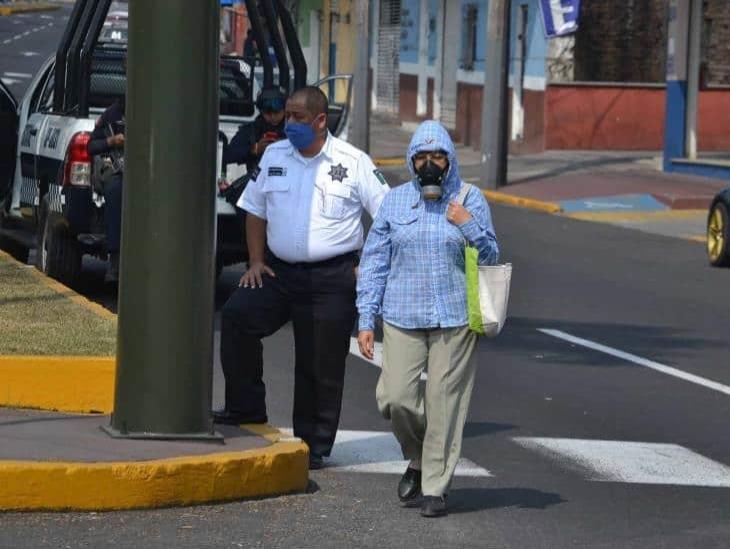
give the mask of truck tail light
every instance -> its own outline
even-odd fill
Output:
[[[91,187],[91,157],[88,152],[87,148],[91,135],[89,132],[79,132],[74,134],[68,146],[64,167],[64,171],[63,186]]]

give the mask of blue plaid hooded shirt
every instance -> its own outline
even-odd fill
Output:
[[[363,249],[357,286],[357,304],[360,330],[373,330],[377,315],[388,323],[404,329],[419,329],[459,327],[468,325],[465,276],[465,240],[478,249],[480,265],[497,264],[499,252],[489,207],[483,193],[472,187],[463,204],[473,218],[458,227],[447,220],[446,213],[449,202],[455,200],[463,183],[460,177],[454,145],[444,127],[436,121],[425,121],[415,132],[408,149],[406,160],[413,179],[391,190],[386,196],[377,213]],[[442,185],[443,194],[440,200],[424,200],[412,163],[413,156],[419,152],[442,150],[448,153],[449,167]]]

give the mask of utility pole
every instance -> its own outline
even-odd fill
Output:
[[[219,38],[219,0],[147,0],[130,2],[126,123],[126,154],[115,398],[110,435],[123,438],[215,439],[210,416],[212,385],[214,300],[215,194],[216,156],[218,136]]]
[[[483,101],[481,139],[482,143],[482,152],[481,159],[486,180],[486,187],[492,189],[505,185],[507,181],[507,166],[508,144],[507,119],[510,28],[510,0],[490,0],[488,5],[487,24],[487,49]]]
[[[368,89],[369,63],[369,0],[355,0],[356,48],[356,63],[353,84],[353,107],[351,128],[349,132],[350,142],[355,146],[364,151],[369,153],[369,93]]]

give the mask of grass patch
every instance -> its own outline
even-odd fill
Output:
[[[76,294],[69,289],[66,294],[60,293],[43,284],[34,273],[28,271],[32,269],[0,255],[0,355],[40,355],[111,356],[115,355],[116,339],[116,322],[114,318],[104,318],[69,299]]]

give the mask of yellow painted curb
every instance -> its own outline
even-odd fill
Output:
[[[376,166],[381,167],[388,167],[405,166],[405,160],[402,158],[374,158],[373,161]]]
[[[138,462],[121,462],[99,463],[0,461],[0,510],[110,510],[163,507],[235,500],[254,497],[271,496],[304,491],[308,482],[308,447],[298,439],[291,438],[260,449]]]
[[[22,408],[32,408],[68,412],[91,413],[96,412],[111,413],[113,406],[115,371],[115,357],[79,357],[67,356],[59,357],[37,356],[33,357],[13,356],[0,356],[0,406]]]
[[[0,16],[9,16],[16,13],[36,12],[45,11],[51,11],[60,9],[61,6],[49,4],[20,4],[13,6],[8,6],[0,7]]]
[[[490,202],[497,203],[533,210],[554,214],[559,213],[563,210],[560,205],[555,203],[541,201],[533,199],[516,196],[498,191],[484,190],[483,193]]]
[[[587,211],[577,212],[566,214],[566,217],[587,221],[606,222],[645,222],[656,221],[693,219],[699,217],[706,218],[707,214],[707,210],[671,210],[649,211],[599,211],[595,212]]]

